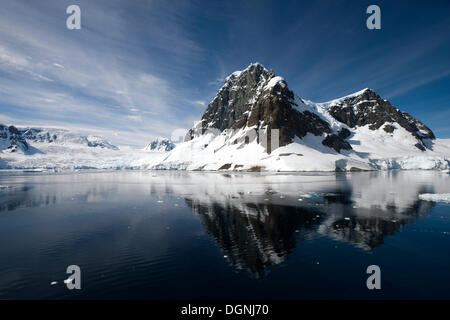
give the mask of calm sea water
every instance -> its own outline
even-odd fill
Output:
[[[0,173],[0,299],[116,298],[137,299],[347,299],[450,299],[450,205],[419,200],[419,193],[450,193],[450,175],[437,172],[381,172],[342,174],[241,174],[119,171],[115,172],[87,172],[54,174],[32,173]],[[67,278],[66,267],[77,264],[81,269],[81,290],[68,290],[63,280]],[[381,267],[381,290],[368,290],[366,286],[366,267],[374,264]]]

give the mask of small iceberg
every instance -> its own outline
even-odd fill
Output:
[[[419,195],[419,199],[427,201],[442,202],[450,203],[450,193],[442,194],[434,194],[429,193],[425,194],[421,194]]]
[[[305,193],[307,194],[300,195],[300,197],[305,198],[317,198],[320,196],[315,193]]]
[[[46,169],[40,168],[30,168],[26,169],[23,169],[22,172],[27,173],[42,172],[46,171]]]

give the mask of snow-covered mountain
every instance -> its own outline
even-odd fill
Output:
[[[0,169],[58,169],[70,170],[88,168],[120,168],[141,157],[134,153],[130,154],[129,150],[121,150],[101,137],[79,134],[73,131],[58,129],[36,128],[18,128],[14,126],[10,126],[0,125]]]
[[[180,144],[159,163],[149,164],[149,168],[200,170],[301,171],[352,171],[400,168],[407,169],[449,169],[450,139],[436,139],[432,131],[419,120],[393,106],[371,89],[365,89],[350,95],[324,103],[317,103],[300,98],[291,91],[283,78],[266,69],[259,62],[248,66],[245,70],[232,73],[207,108],[200,121],[189,130],[184,143]]]
[[[146,151],[162,152],[166,152],[170,151],[175,148],[175,145],[170,139],[159,137],[149,143],[144,149]]]
[[[96,147],[114,150],[118,150],[118,148],[104,139],[97,136],[87,135],[89,136],[80,135],[66,130],[58,129],[30,128],[18,128],[14,126],[8,126],[0,124],[0,150],[6,150],[10,152],[16,152],[20,150],[25,153],[31,151],[32,146],[37,145],[41,146],[42,144],[65,145],[76,144],[91,147]],[[35,148],[34,152],[39,151],[40,150]]]
[[[0,151],[5,150],[9,152],[15,152],[19,151],[25,152],[29,150],[29,146],[27,142],[22,134],[16,127],[12,126],[6,126],[0,123]]]

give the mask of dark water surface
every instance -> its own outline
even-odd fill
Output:
[[[419,193],[450,193],[450,175],[437,172],[383,172],[340,174],[241,174],[119,171],[48,174],[38,173],[0,173],[0,299],[85,298],[193,299],[197,298],[268,299],[366,298],[375,299],[450,299],[450,204],[418,200]],[[66,267],[77,264],[81,269],[82,290],[68,290],[63,280],[67,278]],[[366,286],[366,267],[374,264],[380,266],[382,290],[368,290]]]

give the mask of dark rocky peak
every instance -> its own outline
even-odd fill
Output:
[[[333,133],[328,123],[315,113],[306,110],[301,111],[297,107],[294,94],[289,88],[283,77],[275,76],[274,71],[265,69],[259,62],[251,65],[242,71],[236,71],[226,78],[225,83],[208,106],[200,122],[188,132],[187,138],[192,139],[198,134],[203,134],[208,129],[213,128],[222,131],[226,129],[240,129],[253,127],[258,132],[264,131],[270,141],[271,129],[279,129],[279,146],[290,144],[296,136],[302,138],[309,133],[319,136],[326,134],[323,144],[339,152],[343,149],[351,149],[350,144],[341,137]],[[267,150],[269,154],[272,150]]]
[[[262,87],[274,77],[273,71],[269,71],[257,62],[248,66],[245,70],[234,72],[226,78],[224,84],[215,97],[208,106],[202,118],[203,125],[221,130],[232,128],[239,128],[243,126],[242,119],[245,112],[250,110],[251,106],[255,103],[257,96],[261,93]]]
[[[393,133],[396,128],[393,124],[397,124],[412,134],[417,140],[416,147],[423,151],[425,150],[426,146],[424,139],[435,139],[433,132],[424,124],[410,115],[392,106],[390,102],[380,97],[377,93],[367,88],[357,93],[332,101],[329,106],[328,111],[334,118],[352,128],[360,127],[368,125],[371,130],[376,130],[382,127],[387,133]]]
[[[158,137],[149,143],[143,150],[150,151],[165,152],[170,151],[175,148],[175,145],[170,139],[166,138]]]
[[[22,134],[21,131],[14,126],[7,126],[0,124],[0,135],[1,147],[11,152],[15,152],[19,150],[25,152],[29,150],[29,146]]]

